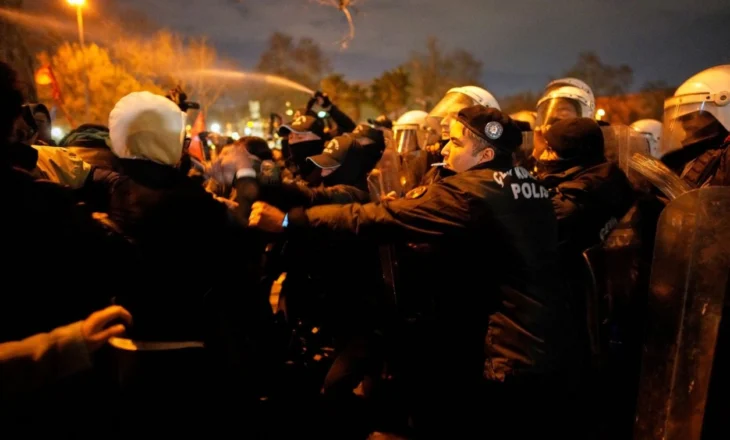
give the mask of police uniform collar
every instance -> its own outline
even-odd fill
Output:
[[[478,170],[483,170],[488,169],[497,172],[505,172],[513,168],[513,165],[510,163],[500,163],[493,161],[488,162],[484,162],[476,165],[467,171]]]

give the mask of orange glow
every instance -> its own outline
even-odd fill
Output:
[[[36,71],[35,76],[35,80],[38,85],[43,85],[43,86],[52,84],[53,80],[50,71],[48,67],[41,67]]]

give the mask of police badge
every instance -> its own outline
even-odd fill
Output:
[[[425,194],[428,188],[427,186],[419,186],[409,191],[405,196],[406,199],[415,199],[419,198]]]
[[[502,134],[504,130],[503,126],[499,122],[495,121],[490,121],[492,122],[487,123],[485,127],[485,135],[490,139],[495,140],[499,138]]]

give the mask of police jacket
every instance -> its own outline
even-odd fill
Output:
[[[450,175],[428,186],[414,188],[405,198],[380,204],[355,204],[295,209],[289,212],[287,227],[291,233],[304,232],[337,240],[357,237],[382,243],[414,242],[431,244],[435,249],[432,268],[424,268],[423,276],[430,277],[435,304],[430,317],[432,346],[428,349],[435,358],[449,358],[443,365],[423,364],[447,375],[445,368],[458,368],[459,378],[470,377],[479,379],[503,380],[510,375],[544,373],[555,370],[559,364],[561,339],[559,335],[565,304],[555,268],[557,253],[557,225],[547,190],[538,184],[525,169],[504,167],[490,169],[489,164],[482,164],[462,173]]]

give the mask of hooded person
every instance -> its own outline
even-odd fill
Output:
[[[185,236],[198,230],[212,233],[226,221],[225,207],[216,201],[201,187],[174,166],[181,158],[185,131],[184,114],[176,104],[162,96],[146,92],[136,92],[122,98],[110,113],[109,126],[113,152],[119,158],[121,173],[106,172],[109,194],[107,213],[110,219],[126,237],[140,246],[145,267],[150,269],[146,279],[140,279],[140,290],[148,294],[130,297],[128,309],[138,311],[133,337],[160,341],[171,340],[201,340],[200,329],[190,325],[198,314],[192,304],[202,300],[205,290],[203,279],[196,277],[191,280],[178,280],[176,276],[155,270],[162,261],[180,267],[187,265],[185,259],[175,262],[184,255],[196,254]],[[190,301],[171,301],[168,296],[173,294],[182,298],[187,296]],[[175,309],[177,313],[169,313],[165,308]],[[101,170],[94,174],[105,173]]]
[[[104,176],[108,195],[105,212],[111,225],[136,245],[140,269],[122,275],[131,280],[135,288],[115,298],[115,303],[124,307],[135,316],[134,325],[128,329],[126,337],[111,340],[120,361],[123,393],[129,398],[151,405],[174,405],[185,413],[202,411],[202,395],[212,377],[205,375],[206,356],[222,354],[228,350],[215,335],[224,334],[232,340],[243,331],[225,311],[234,309],[242,327],[256,321],[240,313],[258,313],[255,307],[237,303],[245,299],[227,293],[237,288],[248,288],[250,270],[237,270],[235,280],[202,272],[197,259],[212,255],[216,257],[216,269],[228,274],[234,270],[233,264],[241,264],[250,246],[237,247],[239,229],[230,220],[228,209],[176,165],[181,159],[185,132],[185,115],[175,103],[165,97],[147,92],[136,92],[123,97],[110,113],[109,125],[112,150],[119,159],[121,173],[98,169],[94,177]],[[217,374],[236,384],[235,378],[226,375],[226,362],[222,360]],[[128,410],[140,412],[140,424],[149,413],[135,407]],[[245,171],[255,177],[250,161]],[[242,179],[248,174],[239,172],[234,179]],[[235,176],[221,175],[232,182]],[[203,357],[203,347],[209,354]]]
[[[113,170],[118,170],[119,164],[119,160],[111,149],[111,141],[108,127],[102,125],[90,124],[83,124],[70,132],[59,141],[59,146],[65,148],[79,156],[86,162],[93,166]]]
[[[42,145],[55,146],[56,144],[52,137],[52,119],[50,111],[44,104],[40,103],[41,104],[29,104],[30,109],[38,130],[38,142]]]

